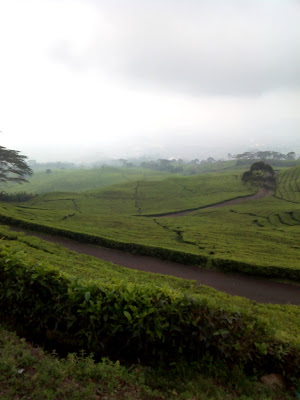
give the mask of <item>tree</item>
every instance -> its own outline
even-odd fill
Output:
[[[287,152],[286,159],[289,160],[295,160],[296,158],[296,153],[294,152],[289,152],[288,154]]]
[[[33,172],[31,168],[27,165],[25,161],[27,158],[26,156],[19,154],[21,152],[14,150],[10,150],[0,145],[0,182],[6,182],[11,181],[19,183],[27,182],[26,176],[30,176]]]
[[[260,162],[253,163],[250,168],[250,171],[245,171],[243,174],[241,179],[243,183],[248,184],[255,186],[264,187],[270,189],[275,189],[276,185],[276,180],[275,173],[272,167],[268,164],[262,161],[258,161]]]
[[[269,174],[274,175],[274,171],[271,165],[268,164],[263,162],[264,161],[259,161],[252,164],[250,170],[251,173],[255,173],[255,171],[260,172],[263,174]]]

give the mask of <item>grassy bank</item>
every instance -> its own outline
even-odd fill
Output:
[[[289,375],[296,373],[299,367],[297,359],[300,348],[298,329],[300,322],[299,306],[286,306],[264,305],[224,294],[204,286],[196,286],[195,282],[130,270],[83,255],[78,255],[59,246],[1,228],[3,237],[1,255],[1,305],[11,320],[31,332],[44,335],[63,343],[78,347],[84,346],[101,354],[137,358],[149,360],[155,355],[155,360],[182,357],[196,360],[207,351],[216,360],[220,358],[230,364],[238,364],[242,369],[248,365],[266,371],[274,368]]]
[[[237,400],[257,399],[266,400],[288,400],[293,399],[293,390],[283,391],[277,388],[271,389],[261,383],[255,378],[250,379],[236,370],[226,374],[211,364],[204,365],[198,371],[192,369],[187,365],[182,365],[167,371],[138,365],[124,366],[117,362],[111,362],[107,358],[96,364],[92,358],[81,355],[70,354],[67,358],[62,359],[57,357],[55,353],[47,354],[42,349],[27,342],[0,324],[0,396],[2,400],[14,400],[18,399],[45,400],[72,399],[76,400],[121,399],[161,400],[166,399],[191,400],[195,399],[210,400],[218,399]]]

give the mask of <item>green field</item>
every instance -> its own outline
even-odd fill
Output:
[[[231,172],[234,174],[239,174],[248,169],[253,161],[249,160],[232,160],[228,161],[219,161],[195,165],[189,164],[182,164],[182,171],[175,173],[171,173],[166,170],[158,170],[139,167],[135,166],[127,167],[120,167],[106,166],[95,168],[55,168],[51,169],[51,173],[46,173],[47,168],[34,169],[34,175],[30,177],[29,182],[25,183],[21,186],[15,183],[10,182],[3,185],[2,189],[8,193],[16,193],[22,191],[37,194],[51,192],[79,192],[107,187],[112,185],[126,183],[134,181],[145,181],[162,180],[169,177],[180,176],[187,176],[197,174],[208,174],[212,175],[216,173]],[[274,169],[281,169],[292,164],[299,165],[299,161],[277,161],[273,166]],[[272,165],[272,159],[268,162]]]
[[[40,264],[46,261],[50,266],[60,270],[71,277],[75,277],[80,280],[87,280],[99,285],[106,283],[111,284],[117,284],[121,281],[126,284],[154,286],[158,288],[172,291],[174,293],[184,293],[198,297],[207,297],[215,305],[222,304],[223,307],[228,308],[234,307],[238,310],[246,310],[252,315],[265,320],[265,322],[276,328],[276,334],[278,338],[283,339],[288,337],[290,342],[300,346],[300,337],[297,333],[300,322],[300,307],[290,305],[284,306],[268,304],[261,304],[240,297],[227,295],[209,287],[202,285],[199,286],[197,282],[164,275],[148,273],[119,266],[109,262],[103,261],[91,256],[76,253],[67,249],[60,245],[47,242],[43,240],[20,233],[10,231],[8,227],[0,226],[1,243],[8,246],[24,252],[28,261],[33,264]]]
[[[116,265],[70,251],[61,246],[19,233],[13,232],[1,225],[0,277],[6,277],[0,285],[0,303],[4,311],[0,316],[11,323],[15,321],[22,332],[32,335],[36,332],[41,342],[44,335],[62,344],[71,343],[76,350],[83,334],[85,344],[97,350],[95,354],[107,356],[119,354],[124,358],[124,346],[130,346],[129,335],[133,335],[134,348],[138,349],[141,341],[143,354],[149,352],[148,342],[152,343],[150,353],[156,360],[160,355],[181,360],[194,344],[196,338],[187,333],[187,329],[199,329],[199,341],[204,343],[207,354],[200,357],[189,373],[182,374],[182,370],[174,370],[168,379],[176,386],[181,398],[193,398],[192,394],[213,399],[221,398],[227,393],[229,399],[239,398],[242,393],[251,395],[255,398],[276,399],[278,394],[258,384],[256,375],[274,371],[283,372],[290,385],[298,386],[297,379],[300,349],[299,325],[300,321],[300,308],[296,306],[261,304],[239,297],[227,295],[192,281],[127,269]],[[137,370],[144,375],[128,374],[126,369],[108,361],[95,365],[91,359],[69,357],[65,362],[47,358],[40,353],[36,360],[33,350],[25,351],[24,342],[20,343],[0,326],[2,337],[0,341],[0,364],[3,376],[2,391],[7,387],[10,393],[25,392],[30,387],[36,397],[47,386],[50,394],[58,388],[65,391],[62,378],[73,371],[75,384],[93,398],[96,383],[100,385],[97,391],[114,389],[121,373],[128,387],[134,382],[142,393],[141,398],[147,398],[146,393],[156,398],[173,398],[166,382],[160,381],[159,392],[152,379],[158,382],[160,373],[156,365],[151,373],[140,365]],[[112,381],[108,387],[101,381],[99,370],[110,375]],[[17,367],[14,360],[18,360],[18,369],[23,368],[27,383],[12,369]],[[55,380],[59,385],[52,386],[48,373],[51,368],[55,368]],[[252,363],[256,368],[250,380],[244,374]],[[102,352],[96,343],[108,336],[109,340]],[[82,372],[87,379],[86,383],[81,385],[77,380]],[[170,353],[170,336],[177,346]],[[67,291],[61,291],[65,282],[69,282]],[[208,379],[210,383],[210,390],[202,383]],[[282,399],[289,398],[288,394],[280,393]],[[63,322],[66,317],[69,322],[65,328]],[[13,349],[18,349],[11,360]],[[120,339],[129,336],[124,343]],[[68,391],[72,392],[72,387],[67,385]],[[160,307],[153,306],[158,300]],[[42,358],[44,366],[39,365]],[[184,385],[190,386],[188,392]]]
[[[238,171],[239,172],[244,170],[248,167],[236,167],[236,161],[226,161],[200,165],[193,167],[185,164],[182,171],[177,173],[171,173],[167,171],[149,169],[135,166],[129,167],[119,167],[105,166],[98,168],[92,168],[52,169],[50,173],[46,173],[46,169],[40,170],[36,170],[27,183],[23,183],[21,187],[18,183],[9,182],[4,184],[2,189],[9,193],[16,193],[20,191],[25,191],[28,193],[38,194],[50,192],[80,192],[107,187],[112,185],[126,183],[136,181],[151,181],[162,180],[171,177],[203,173],[211,173],[230,170]]]
[[[286,269],[299,270],[300,262],[299,242],[300,206],[298,186],[300,181],[300,166],[280,171],[278,179],[278,188],[275,195],[257,201],[247,201],[241,204],[213,209],[201,209],[182,217],[173,217],[161,218],[144,216],[153,214],[197,208],[253,193],[255,189],[242,185],[239,174],[228,172],[171,178],[160,181],[136,181],[81,193],[52,193],[44,194],[22,204],[2,203],[0,207],[0,213],[29,222],[100,237],[124,243],[150,246],[204,256],[217,265],[219,260],[235,261],[258,267],[273,267],[282,270]]]
[[[171,175],[170,173],[161,171],[155,171],[138,167],[126,168],[121,168],[105,166],[101,168],[89,169],[53,169],[51,173],[46,174],[45,170],[41,171],[35,171],[32,177],[30,177],[29,182],[25,183],[21,186],[13,183],[7,183],[2,189],[9,193],[15,193],[21,190],[30,193],[58,192],[62,191],[71,192],[79,192],[108,186],[121,183],[125,183],[138,180],[158,180],[163,179]]]
[[[39,354],[37,358],[33,357],[35,353],[1,327],[0,354],[0,368],[2,372],[0,395],[5,399],[29,396],[38,399],[43,391],[51,399],[67,396],[90,399],[123,397],[163,399],[171,398],[186,399],[290,399],[294,390],[299,390],[300,336],[300,307],[288,305],[259,304],[241,297],[231,296],[192,281],[127,269],[89,256],[77,254],[57,245],[1,227],[0,266],[0,293],[1,317],[35,340],[51,339],[52,343],[76,350],[84,347],[100,356],[128,360],[130,371],[109,361],[96,364],[89,358],[71,356],[65,361]],[[24,203],[0,203],[2,218],[45,231],[49,230],[94,243],[105,238],[107,245],[135,252],[142,252],[171,259],[190,260],[195,256],[202,257],[204,267],[229,269],[233,266],[242,272],[284,277],[299,276],[300,264],[300,201],[299,196],[300,166],[279,171],[277,193],[264,199],[218,208],[206,209],[201,207],[254,193],[255,189],[241,185],[239,170],[181,177],[133,177],[132,181],[80,192],[55,192],[42,194]],[[270,390],[258,383],[259,376],[272,372],[283,373],[288,383],[289,393]],[[187,362],[192,368],[187,373],[186,364],[163,379],[157,361],[167,363]],[[150,215],[198,208],[190,214],[180,217],[155,217]],[[131,365],[133,356],[145,362],[155,363],[153,368]],[[110,376],[108,386],[100,379],[106,374]],[[120,381],[124,390],[118,393],[117,388]],[[16,372],[21,368],[25,370],[24,377]],[[52,370],[57,384],[51,385],[52,374]]]
[[[34,170],[34,174],[30,177],[29,182],[20,185],[16,183],[10,182],[4,184],[2,189],[9,193],[16,193],[20,191],[25,191],[29,193],[37,194],[51,192],[79,192],[107,187],[112,185],[126,183],[134,181],[149,181],[162,180],[171,177],[187,176],[197,174],[202,174],[207,173],[211,174],[231,171],[238,174],[247,169],[249,165],[237,165],[237,161],[233,160],[231,161],[218,161],[213,163],[201,164],[197,165],[183,164],[181,171],[176,173],[165,170],[158,170],[145,168],[136,166],[126,167],[122,167],[104,166],[96,168],[53,168],[50,173],[46,173],[46,168]]]
[[[279,176],[278,183],[278,187],[276,193],[276,197],[287,202],[291,202],[296,204],[300,204],[300,166],[297,167],[286,169],[281,172]]]

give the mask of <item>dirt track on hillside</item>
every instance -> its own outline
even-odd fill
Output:
[[[265,279],[254,278],[242,275],[231,273],[224,273],[220,271],[212,271],[200,267],[182,264],[178,263],[145,256],[135,255],[118,250],[105,248],[78,242],[70,239],[29,231],[25,231],[28,234],[51,242],[56,243],[76,252],[93,256],[103,260],[109,261],[115,264],[129,268],[143,271],[157,273],[179,277],[179,278],[196,280],[200,284],[209,286],[231,295],[241,296],[261,303],[284,304],[289,304],[300,305],[300,286],[295,285],[272,282]],[[23,231],[25,230],[18,228],[12,228],[18,231]]]
[[[198,210],[214,208],[219,208],[224,207],[230,205],[235,205],[250,200],[257,200],[263,198],[272,194],[274,190],[271,190],[263,188],[256,193],[252,195],[242,197],[238,197],[230,200],[221,202],[213,205],[198,207],[200,208],[195,208],[191,210],[188,210],[171,213],[152,215],[150,216],[157,217],[177,217],[187,215],[192,213]]]

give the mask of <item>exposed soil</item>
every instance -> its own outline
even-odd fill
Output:
[[[265,197],[269,195],[273,194],[273,190],[263,188],[256,193],[252,195],[242,197],[238,197],[230,200],[218,203],[212,205],[195,208],[191,210],[185,210],[177,212],[153,215],[150,216],[157,217],[177,217],[187,215],[192,213],[193,212],[201,209],[218,208],[224,207],[230,205],[234,205],[250,200],[257,200]]]
[[[61,245],[76,252],[93,256],[103,260],[109,261],[118,265],[133,269],[179,277],[185,279],[189,279],[196,280],[199,284],[203,284],[232,295],[242,296],[261,303],[284,304],[289,304],[300,305],[300,286],[296,286],[291,284],[278,283],[263,279],[250,277],[233,273],[224,273],[220,271],[214,271],[195,266],[187,265],[169,261],[162,260],[151,257],[130,254],[119,250],[104,248],[88,244],[82,243],[69,239],[41,233],[26,231],[27,234]],[[25,231],[22,229],[14,227],[12,229],[18,231]]]

